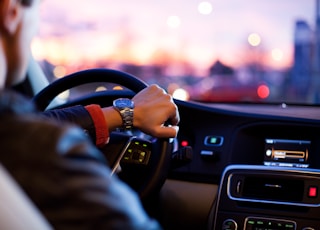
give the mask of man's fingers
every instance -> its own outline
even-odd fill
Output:
[[[179,126],[160,126],[155,135],[156,137],[161,138],[173,138],[177,136],[179,130]]]

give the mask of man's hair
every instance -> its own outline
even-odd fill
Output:
[[[21,0],[21,4],[25,6],[30,6],[32,4],[33,0]]]

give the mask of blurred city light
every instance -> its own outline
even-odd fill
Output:
[[[209,2],[206,1],[199,3],[198,8],[199,13],[205,15],[207,15],[211,13],[212,11],[212,4]]]
[[[65,76],[66,74],[66,68],[62,66],[56,66],[53,71],[53,73],[56,79],[57,78],[61,78]]]
[[[281,61],[283,58],[283,51],[279,49],[275,48],[277,49],[273,49],[272,52],[272,56],[273,60],[277,61]]]
[[[97,87],[95,91],[98,92],[107,90],[108,89],[104,86],[100,86],[98,87]]]
[[[181,19],[177,16],[169,16],[167,20],[167,25],[171,28],[175,28],[179,27],[181,23]]]
[[[268,97],[270,93],[269,87],[266,85],[263,84],[259,86],[257,90],[257,92],[258,96],[262,99],[266,99]]]
[[[116,86],[115,87],[114,85],[113,90],[123,90],[124,88],[122,86],[118,85]]]
[[[173,95],[173,98],[181,100],[186,101],[189,99],[189,93],[185,90],[181,88],[177,89],[174,91],[172,97]]]
[[[248,36],[248,41],[251,46],[259,46],[261,42],[261,38],[257,33],[253,33]]]
[[[63,92],[58,95],[57,97],[62,100],[67,101],[70,96],[70,90],[67,90]]]

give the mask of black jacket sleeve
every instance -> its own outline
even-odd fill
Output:
[[[69,122],[75,124],[83,129],[86,134],[88,134],[92,141],[95,143],[96,137],[96,133],[94,123],[89,113],[84,107],[85,106],[78,105],[66,108],[49,110],[45,111],[41,113],[44,117],[52,119],[63,122]]]

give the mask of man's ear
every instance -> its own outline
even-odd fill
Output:
[[[12,34],[16,31],[18,27],[22,17],[22,6],[18,0],[0,0],[0,31]]]

